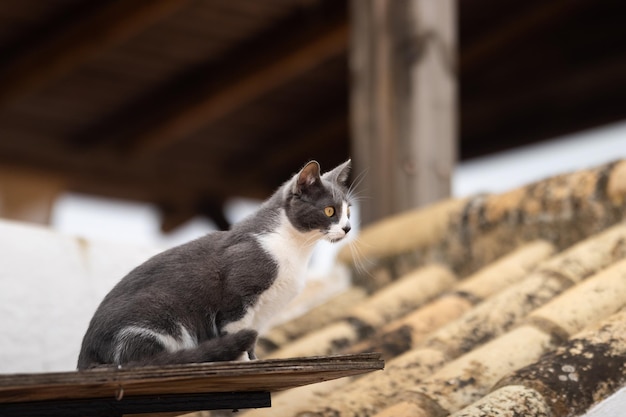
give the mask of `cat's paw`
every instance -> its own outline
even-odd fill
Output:
[[[249,361],[256,358],[254,353],[254,349],[258,335],[257,331],[245,329],[247,330],[241,330],[233,334],[227,336],[233,338],[237,347],[237,351],[243,353],[236,359],[239,361]]]

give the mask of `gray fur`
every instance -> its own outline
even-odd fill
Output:
[[[294,229],[302,233],[318,231],[320,239],[327,234],[333,224],[339,221],[338,216],[330,218],[323,213],[326,206],[339,206],[348,200],[347,182],[350,166],[350,160],[320,177],[319,163],[312,161],[281,187],[252,215],[235,225],[228,231],[213,232],[201,238],[158,254],[133,270],[117,284],[103,300],[93,317],[84,338],[78,361],[78,369],[110,364],[161,365],[177,363],[234,360],[247,351],[253,359],[257,329],[245,329],[227,335],[223,327],[242,318],[265,291],[270,289],[278,273],[279,263],[260,243],[258,237],[274,232],[285,214]],[[342,229],[347,233],[349,226]]]

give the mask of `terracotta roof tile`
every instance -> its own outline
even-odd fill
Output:
[[[425,306],[407,315],[384,326],[375,334],[349,350],[353,352],[378,351],[383,353],[386,358],[398,355],[420,343],[429,333],[459,317],[464,313],[471,309],[474,304],[522,279],[540,262],[553,253],[554,249],[549,243],[542,241],[537,241],[528,244],[484,268],[461,282],[447,293]]]
[[[513,327],[528,313],[551,299],[574,283],[607,266],[623,257],[623,248],[626,244],[626,224],[620,224],[596,236],[590,238],[551,258],[523,280],[481,303],[458,320],[431,334],[423,344],[443,350],[451,357],[455,357],[474,348]],[[586,256],[604,252],[604,256]]]
[[[377,267],[373,270],[389,268],[401,272],[431,261],[443,262],[462,275],[467,275],[511,251],[522,243],[538,239],[544,239],[563,249],[622,220],[626,201],[626,161],[620,161],[588,170],[555,176],[502,194],[482,195],[463,200],[452,200],[383,220],[367,228],[356,243],[359,253],[363,253]],[[355,270],[355,282],[361,285],[373,285],[367,275]],[[353,257],[348,249],[344,249],[340,258],[350,261]],[[395,239],[403,243],[394,244]]]
[[[530,316],[529,324],[523,325],[449,363],[416,386],[407,390],[413,394],[409,402],[415,402],[415,396],[425,396],[449,413],[468,405],[484,396],[497,381],[508,373],[537,361],[545,353],[555,349],[561,344],[565,326],[570,331],[570,335],[610,315],[626,305],[626,260],[596,274],[586,282],[572,288],[543,307],[536,310]],[[379,415],[381,416],[394,415],[391,409]],[[572,378],[579,378],[572,373]]]
[[[487,409],[495,415],[503,415],[514,407],[523,407],[522,398],[533,397],[533,407],[525,409],[524,415],[531,416],[551,415],[555,417],[579,415],[588,410],[592,404],[605,398],[626,383],[626,342],[623,337],[626,332],[626,309],[621,311],[597,323],[590,328],[576,335],[564,345],[545,355],[538,361],[514,372],[499,383],[494,391],[479,401],[456,413],[452,416],[475,416]],[[508,402],[502,399],[507,397],[512,399]]]

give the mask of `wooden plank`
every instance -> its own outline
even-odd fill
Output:
[[[31,401],[84,399],[89,398],[116,398],[121,391],[125,397],[144,395],[190,394],[218,392],[244,392],[263,391],[272,392],[337,378],[365,373],[383,368],[384,362],[377,353],[365,354],[251,361],[247,362],[223,362],[163,367],[119,368],[102,368],[86,371],[32,374],[0,375],[0,404]]]
[[[351,20],[352,24],[350,60],[352,78],[351,109],[352,145],[356,172],[365,172],[362,189],[373,198],[363,202],[361,213],[364,223],[447,197],[450,191],[450,176],[456,156],[456,76],[454,58],[456,47],[455,4],[453,0],[432,1],[414,0],[399,2],[388,0],[351,0]]]
[[[142,396],[129,397],[118,399],[110,397],[106,398],[42,401],[19,403],[0,404],[0,412],[3,417],[81,417],[87,415],[93,417],[107,417],[133,414],[160,413],[182,413],[203,410],[262,408],[271,406],[271,398],[269,392],[226,392],[224,393],[215,393],[176,395]]]
[[[48,36],[37,44],[24,49],[23,53],[5,65],[6,69],[0,78],[0,105],[32,93],[59,79],[104,50],[111,48],[131,37],[140,31],[168,16],[187,4],[188,0],[135,0],[131,2],[124,0],[107,1],[104,7],[98,8],[88,15],[74,21],[69,25],[65,24],[52,32],[54,36]]]

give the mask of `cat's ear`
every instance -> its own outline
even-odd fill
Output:
[[[295,181],[293,190],[297,195],[307,188],[320,181],[320,167],[319,163],[313,160],[307,163],[301,170],[297,175]]]
[[[346,161],[332,170],[327,172],[323,174],[323,178],[336,183],[343,186],[348,186],[348,181],[351,168],[351,158]]]

